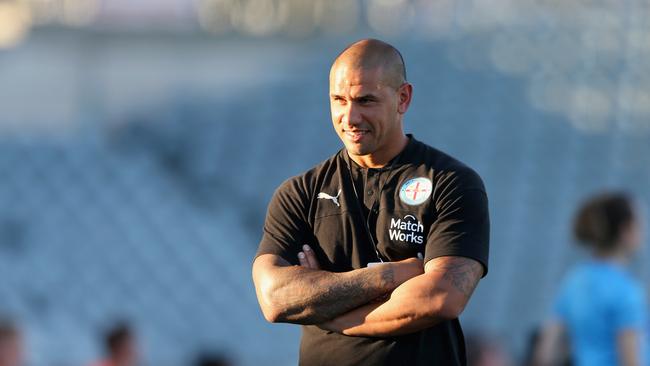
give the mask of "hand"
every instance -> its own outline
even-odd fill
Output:
[[[423,260],[418,258],[413,257],[407,259],[395,262],[390,262],[394,266],[397,282],[400,284],[416,276],[423,274],[424,272]]]
[[[299,252],[298,255],[300,266],[311,269],[317,270],[321,269],[314,252],[306,243],[303,247],[303,251]]]

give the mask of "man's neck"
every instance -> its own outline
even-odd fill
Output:
[[[348,152],[348,156],[358,165],[363,168],[371,168],[375,169],[384,167],[385,166],[405,149],[408,144],[409,139],[406,135],[402,134],[400,138],[400,141],[384,151],[373,153],[366,155],[353,155]]]

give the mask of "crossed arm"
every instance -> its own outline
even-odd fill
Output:
[[[300,266],[293,266],[280,256],[269,254],[258,256],[253,265],[253,278],[259,303],[265,318],[271,322],[284,322],[308,325],[320,324],[385,295],[402,283],[422,272],[421,261],[415,258],[373,267],[338,273],[320,270],[312,250],[301,251]]]
[[[442,257],[430,260],[423,270],[421,261],[414,258],[341,273],[334,273],[320,270],[312,250],[305,250],[301,255],[300,266],[292,266],[279,256],[265,255],[258,257],[253,266],[253,276],[259,301],[266,319],[273,322],[287,322],[300,324],[317,325],[324,329],[352,336],[387,336],[404,334],[419,331],[443,320],[457,318],[467,303],[482,274],[482,267],[477,261],[462,257]]]

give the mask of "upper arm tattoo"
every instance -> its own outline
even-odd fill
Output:
[[[442,257],[432,259],[427,265],[427,269],[442,273],[442,278],[449,282],[453,287],[464,295],[469,298],[476,287],[482,275],[483,269],[481,264],[475,260],[469,258],[452,256]]]

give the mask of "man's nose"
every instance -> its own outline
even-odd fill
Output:
[[[348,103],[343,112],[342,122],[348,126],[352,127],[356,126],[361,123],[362,119],[361,118],[360,108],[353,102]]]

